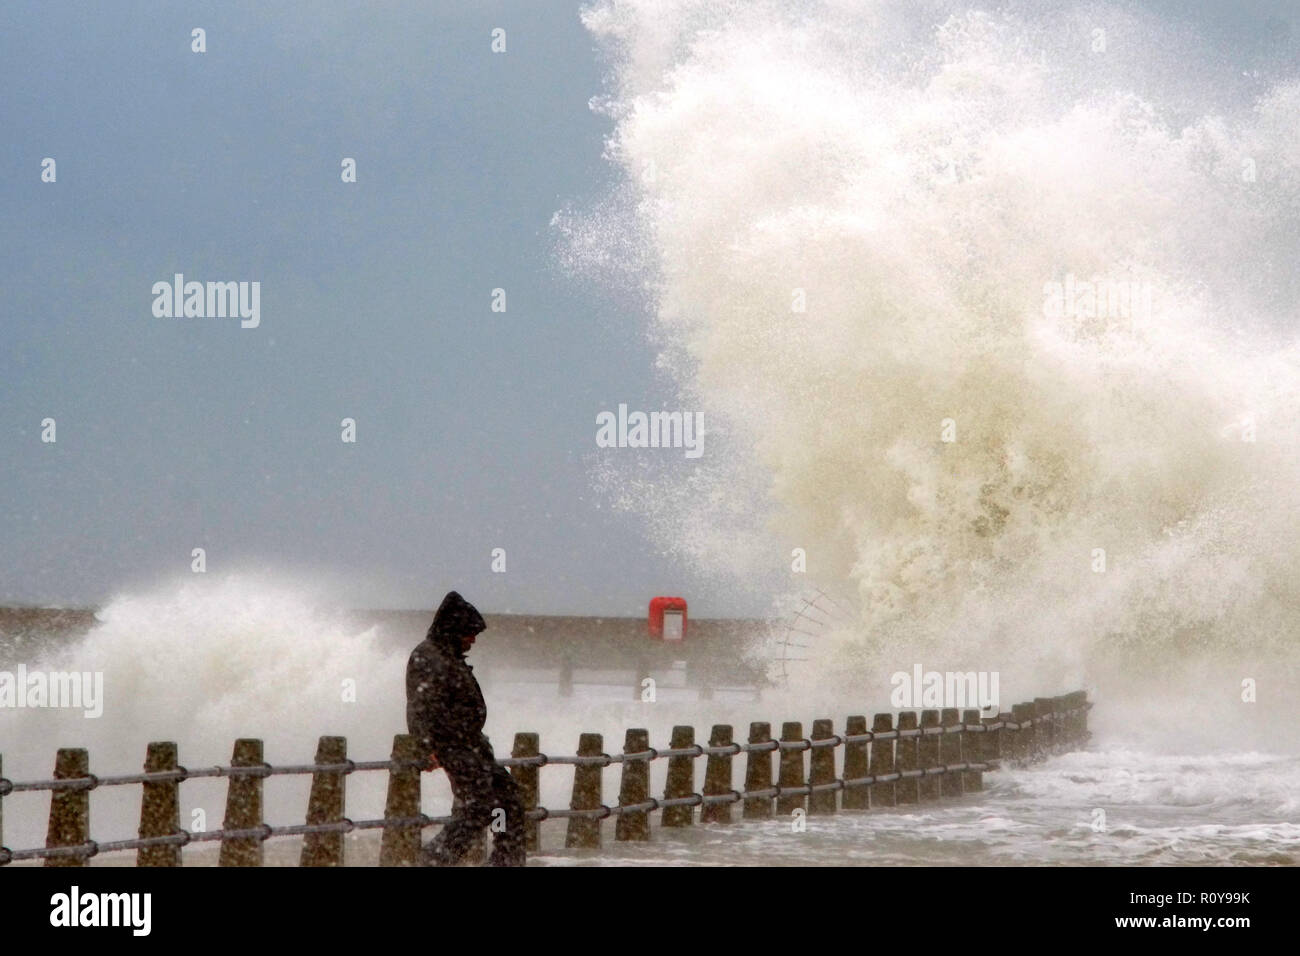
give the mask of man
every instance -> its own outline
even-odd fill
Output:
[[[430,758],[429,770],[445,769],[456,799],[451,820],[423,850],[422,861],[425,865],[454,865],[461,862],[488,826],[504,817],[504,829],[495,833],[489,866],[522,866],[525,862],[524,811],[516,784],[505,769],[497,766],[489,739],[482,733],[487,709],[477,681],[464,655],[487,625],[477,610],[454,591],[448,593],[437,611],[427,635],[410,655],[406,675],[408,733],[415,735]]]

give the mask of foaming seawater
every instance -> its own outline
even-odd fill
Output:
[[[535,861],[544,865],[900,865],[1055,865],[1078,866],[1141,865],[1179,866],[1300,865],[1300,825],[1295,822],[1294,790],[1300,782],[1300,761],[1249,754],[1236,758],[1171,758],[1128,750],[1063,755],[1038,765],[984,775],[985,791],[929,805],[806,818],[807,831],[798,831],[785,819],[656,831],[652,845],[618,844],[596,854],[548,848]]]
[[[703,411],[710,442],[698,463],[668,468],[631,455],[600,458],[596,476],[613,501],[642,513],[666,548],[788,588],[793,548],[805,550],[808,576],[856,596],[861,621],[817,643],[808,683],[846,695],[912,664],[1009,672],[1033,694],[1089,687],[1115,711],[1132,706],[1129,732],[1151,732],[1170,746],[1269,746],[1296,753],[1300,681],[1293,635],[1300,620],[1300,365],[1293,271],[1248,265],[1300,259],[1300,87],[1293,62],[1238,87],[1210,82],[1218,55],[1180,24],[1096,3],[992,11],[969,3],[713,3],[708,0],[599,0],[583,17],[611,64],[608,94],[593,103],[614,122],[606,151],[624,183],[589,212],[558,216],[567,267],[648,289],[661,365],[688,408]],[[1095,30],[1129,42],[1091,51]]]
[[[100,671],[105,675],[105,714],[98,720],[84,720],[79,713],[15,712],[22,719],[39,721],[49,734],[75,735],[108,756],[120,745],[138,748],[141,737],[182,741],[189,759],[206,762],[225,759],[234,737],[261,737],[291,746],[314,745],[317,736],[332,726],[340,733],[365,734],[368,727],[402,717],[401,700],[394,701],[393,686],[399,686],[405,659],[379,647],[376,628],[361,628],[308,592],[237,577],[196,577],[192,580],[116,599],[96,613],[97,624],[74,646],[56,650],[29,665],[54,670]],[[138,760],[142,755],[136,748],[128,755]]]
[[[29,669],[103,673],[103,716],[88,720],[81,709],[0,709],[0,747],[10,779],[48,778],[58,747],[84,747],[89,751],[91,771],[103,775],[140,770],[149,741],[176,741],[182,765],[228,764],[237,737],[263,738],[266,760],[274,764],[311,762],[319,735],[347,735],[352,753],[370,759],[388,757],[393,733],[404,732],[404,655],[380,646],[375,628],[360,628],[318,595],[252,577],[201,576],[113,600],[97,613],[97,624],[79,641],[25,662]],[[97,789],[92,796],[92,831],[98,840],[130,836],[138,817],[139,787]],[[6,801],[6,838],[12,847],[42,840],[48,794],[17,794]],[[202,811],[205,830],[219,827],[226,793],[224,781],[197,780],[183,786],[182,823],[191,824],[194,811]],[[309,778],[295,778],[267,784],[268,818],[301,821]],[[382,780],[360,775],[350,794],[362,805],[382,804]]]

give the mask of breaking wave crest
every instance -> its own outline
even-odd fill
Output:
[[[613,498],[641,511],[664,542],[701,563],[788,583],[791,549],[806,548],[809,577],[857,597],[861,622],[824,640],[814,683],[842,674],[855,683],[884,659],[1024,672],[1027,682],[1100,683],[1140,696],[1158,683],[1238,706],[1242,679],[1268,673],[1288,698],[1300,686],[1292,646],[1300,599],[1300,357],[1294,336],[1300,225],[1300,87],[1294,76],[1216,87],[1197,37],[1158,19],[1100,5],[1053,5],[1024,16],[957,5],[601,0],[583,15],[610,63],[608,94],[592,103],[614,121],[606,156],[624,172],[619,187],[590,211],[558,217],[569,267],[612,278],[639,277],[653,302],[653,337],[678,392],[704,413],[711,445],[697,468],[651,474],[619,459],[597,475]]]

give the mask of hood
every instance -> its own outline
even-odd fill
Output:
[[[476,608],[455,591],[450,591],[444,598],[436,613],[427,635],[427,639],[448,646],[458,654],[462,653],[461,646],[461,637],[470,634],[476,634],[486,629],[486,623]]]

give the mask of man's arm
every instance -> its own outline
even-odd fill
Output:
[[[430,755],[429,770],[460,764],[478,751],[480,735],[477,731],[477,713],[474,702],[464,688],[460,687],[434,654],[422,653],[418,647],[409,658],[406,675],[408,733],[417,738],[421,752]]]
[[[406,672],[407,722],[408,733],[416,737],[422,753],[433,754],[435,749],[434,737],[439,723],[438,702],[442,696],[434,662],[428,658],[417,648],[409,658]]]

